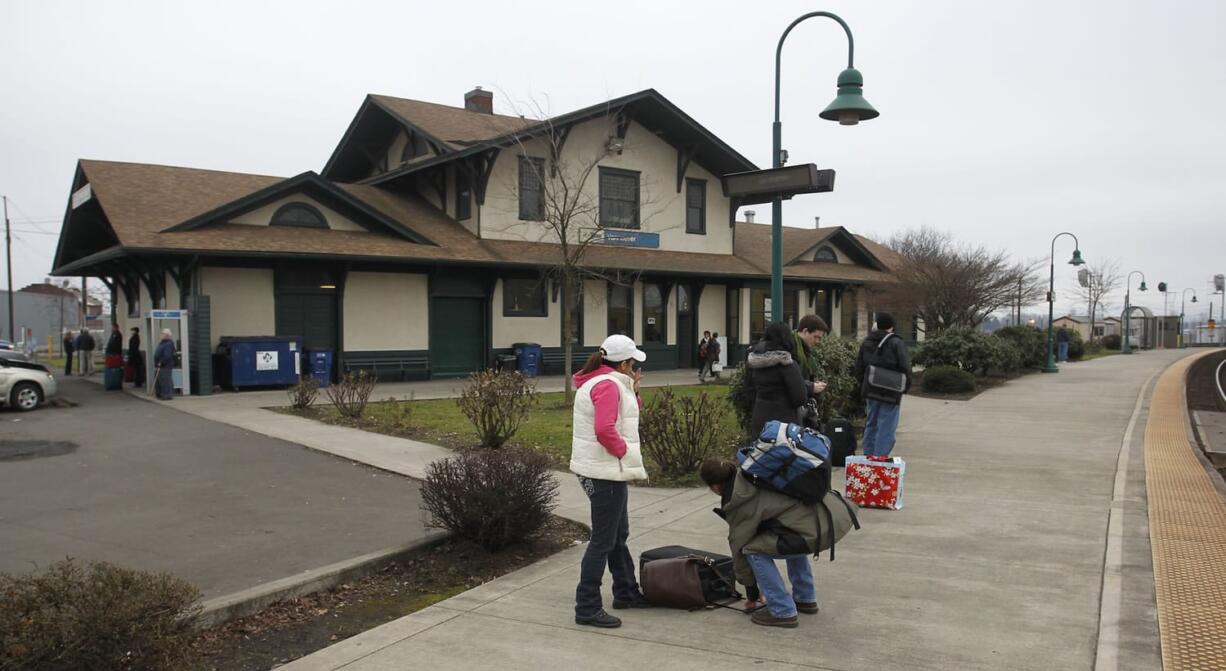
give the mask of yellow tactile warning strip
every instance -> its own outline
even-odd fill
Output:
[[[1154,389],[1145,435],[1146,484],[1160,635],[1164,670],[1221,671],[1226,668],[1226,505],[1194,451],[1198,448],[1190,442],[1186,427],[1187,410],[1184,393],[1186,372],[1197,356],[1177,361],[1161,375]]]

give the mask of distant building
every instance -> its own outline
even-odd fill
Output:
[[[30,285],[13,293],[14,321],[14,330],[18,343],[30,338],[38,349],[46,349],[48,336],[52,336],[53,344],[57,346],[64,329],[79,329],[81,325],[80,303],[77,292],[48,283]],[[9,334],[8,291],[0,291],[0,338],[8,339]],[[100,325],[102,304],[95,302]]]
[[[1108,317],[1104,319],[1095,318],[1092,327],[1089,317],[1084,315],[1073,315],[1069,314],[1053,320],[1053,328],[1057,329],[1063,327],[1076,332],[1080,335],[1083,341],[1087,341],[1121,333],[1119,319],[1114,317]]]

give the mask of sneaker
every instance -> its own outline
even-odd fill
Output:
[[[751,621],[755,624],[765,626],[770,626],[788,628],[794,628],[798,627],[798,617],[795,615],[789,617],[781,618],[774,616],[764,607],[753,612],[750,617]]]
[[[795,606],[800,613],[811,614],[817,614],[819,611],[819,605],[815,602],[802,602],[796,601]]]
[[[619,610],[624,609],[648,608],[652,608],[655,606],[647,600],[641,594],[631,600],[622,600],[614,599],[612,603],[612,607]]]
[[[593,626],[603,628],[619,628],[623,622],[618,618],[609,614],[602,609],[590,616],[582,616],[576,615],[575,620],[576,624]]]

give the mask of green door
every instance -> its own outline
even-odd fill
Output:
[[[430,317],[430,364],[432,377],[462,377],[486,367],[485,324],[486,300],[479,298],[447,298],[437,297],[432,299],[432,309]]]
[[[335,351],[337,342],[337,313],[336,298],[334,294],[306,293],[282,293],[277,295],[275,306],[275,327],[277,335],[298,336],[303,338],[304,349]]]

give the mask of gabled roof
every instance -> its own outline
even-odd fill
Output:
[[[350,214],[355,222],[372,231],[371,222],[381,225],[413,242],[421,244],[433,244],[428,238],[410,228],[403,226],[395,219],[387,216],[335,185],[308,171],[297,176],[265,187],[217,208],[199,214],[183,222],[166,228],[165,232],[189,231],[211,223],[220,223],[293,194],[304,193],[344,213]]]
[[[808,277],[828,277],[832,279],[875,281],[888,281],[886,265],[864,245],[861,239],[840,226],[809,229],[783,226],[783,240],[785,273],[799,274]],[[763,272],[770,273],[771,226],[767,224],[737,222],[735,232],[735,255],[757,260]],[[859,265],[829,263],[801,259],[812,255],[821,244],[832,244],[848,252]]]
[[[431,166],[480,153],[494,147],[504,147],[578,123],[605,116],[622,114],[644,126],[674,146],[692,152],[692,160],[716,175],[758,169],[754,164],[652,88],[543,120],[480,113],[449,106],[385,96],[369,95],[322,172],[326,178],[351,181],[358,173],[345,167],[361,150],[350,146],[372,135],[384,135],[390,141],[392,131],[385,125],[381,127],[373,109],[383,116],[394,120],[401,126],[415,130],[434,143],[441,152],[439,157],[411,162],[364,181],[374,184],[396,179]]]
[[[88,244],[73,243],[73,254],[56,257],[54,274],[104,273],[108,263],[130,254],[191,255],[333,259],[401,264],[457,264],[538,267],[555,263],[560,254],[560,244],[481,239],[422,198],[374,186],[330,183],[312,172],[291,179],[145,164],[80,161],[78,177],[91,185],[94,196],[81,210],[98,207],[97,212],[62,234],[61,247],[68,237],[83,236]],[[770,274],[769,225],[737,223],[734,255],[596,245],[588,249],[584,263],[590,267],[618,271],[681,274],[761,280]],[[389,221],[432,244],[419,244],[387,225],[366,232],[225,223],[231,214],[309,186],[313,196],[326,192],[334,199],[352,200],[374,221]],[[794,262],[783,269],[788,280],[839,281],[866,283],[891,281],[889,276],[872,268],[848,264]],[[784,227],[784,252],[792,258],[829,236],[843,234],[841,228],[808,229]],[[89,237],[85,229],[93,227],[112,229],[115,237]],[[73,209],[66,220],[74,221]]]

